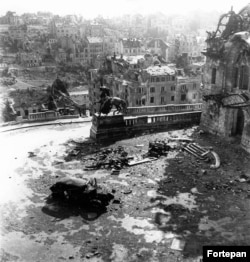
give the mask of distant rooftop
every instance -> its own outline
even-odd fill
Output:
[[[87,39],[89,42],[90,43],[102,43],[103,41],[101,37],[87,37]]]
[[[165,66],[151,66],[146,69],[147,73],[148,73],[153,76],[162,75],[173,75],[175,74],[175,70],[170,68],[171,67]]]
[[[124,56],[124,60],[125,60],[130,64],[137,64],[138,62],[138,60],[145,60],[145,59],[143,55],[139,55],[137,56]]]
[[[141,40],[134,38],[123,38],[122,40],[124,47],[131,48],[137,48],[141,47]]]
[[[88,95],[89,91],[87,90],[83,90],[81,91],[74,91],[68,93],[71,95]]]

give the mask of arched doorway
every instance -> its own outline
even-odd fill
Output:
[[[241,136],[244,128],[244,113],[242,109],[240,108],[236,110],[233,115],[234,115],[234,117],[232,129],[232,136]]]

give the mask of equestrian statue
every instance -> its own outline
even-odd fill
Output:
[[[96,103],[100,103],[99,116],[101,116],[101,113],[107,115],[110,113],[113,107],[113,105],[116,109],[113,113],[114,116],[116,112],[125,114],[127,111],[127,106],[126,102],[122,99],[118,97],[111,97],[109,88],[105,87],[100,87],[101,92],[100,99],[98,102],[94,102]]]

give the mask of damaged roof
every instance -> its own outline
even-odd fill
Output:
[[[147,73],[153,76],[162,75],[173,75],[175,74],[175,70],[170,68],[171,67],[165,66],[151,66],[146,69]]]
[[[124,56],[124,60],[125,60],[130,64],[136,64],[140,61],[145,60],[144,56],[143,55],[140,55],[136,56]]]
[[[242,31],[242,32],[235,33],[232,38],[231,40],[233,41],[236,40],[243,40],[249,47],[250,45],[250,33],[246,31]]]
[[[124,38],[123,37],[122,42],[125,48],[140,48],[141,46],[141,40],[134,38]]]
[[[26,108],[34,106],[39,106],[42,104],[47,102],[49,96],[47,92],[44,90],[37,90],[34,88],[29,88],[31,89],[21,90],[17,90],[10,92],[10,97],[13,98],[14,102],[14,106],[15,108],[20,107],[26,107]]]

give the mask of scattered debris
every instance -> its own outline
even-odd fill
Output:
[[[199,130],[198,133],[200,135],[204,135],[206,132],[203,130]]]
[[[202,175],[206,175],[207,174],[207,170],[202,169],[200,170],[201,174]]]
[[[183,251],[183,250],[185,246],[185,241],[183,240],[179,240],[181,239],[174,238],[173,240],[170,248],[174,250]]]
[[[194,194],[203,194],[199,192],[196,187],[195,187],[191,189],[191,193]]]
[[[131,189],[127,189],[122,191],[120,191],[124,194],[128,194],[132,193],[132,190]]]
[[[216,152],[212,151],[211,152],[211,153],[213,156],[215,160],[215,164],[211,165],[210,168],[215,169],[219,168],[220,166],[220,158],[218,154]]]
[[[37,155],[33,152],[28,152],[29,156],[27,157],[31,158],[36,156]]]
[[[119,175],[120,171],[121,170],[113,169],[111,171],[111,175]]]
[[[87,159],[85,167],[89,169],[98,169],[103,168],[110,169],[108,168],[119,170],[128,165],[130,159],[134,159],[130,155],[129,157],[127,152],[125,151],[123,147],[120,146],[116,148],[110,148],[104,149],[98,152],[94,157],[90,157]]]
[[[128,163],[128,166],[132,166],[144,163],[153,161],[159,159],[155,157],[151,157],[149,158],[145,158],[141,160],[137,161],[133,161],[133,160]]]
[[[197,158],[201,160],[206,160],[207,158],[207,156],[210,151],[208,151],[201,147],[195,143],[192,143],[188,144],[185,148],[184,146],[184,150],[190,154],[194,155]]]
[[[148,152],[143,156],[146,157],[154,157],[158,158],[163,155],[166,156],[171,148],[166,141],[162,140],[156,140],[153,142],[149,142],[149,147]]]
[[[235,180],[242,183],[244,182],[248,182],[249,184],[250,178],[249,177],[245,175],[241,175],[240,177]]]
[[[80,154],[80,150],[75,149],[71,151],[70,154],[72,156],[76,156]]]
[[[219,168],[220,166],[220,158],[218,154],[216,152],[212,151],[212,148],[209,148],[209,150],[206,150],[195,143],[191,143],[189,144],[183,148],[184,150],[190,154],[194,155],[197,158],[206,162],[209,162],[210,158],[210,155],[214,158],[215,162],[215,164],[210,165],[210,168],[215,169]]]
[[[181,138],[176,137],[178,138],[174,138],[172,137],[167,139],[170,141],[174,141],[183,142],[189,143],[193,142],[193,139],[180,137]]]

